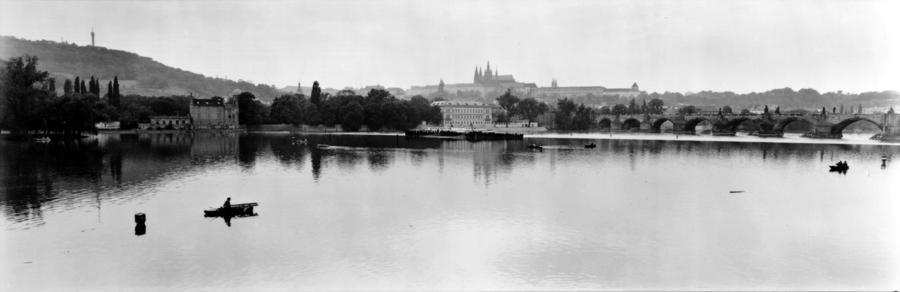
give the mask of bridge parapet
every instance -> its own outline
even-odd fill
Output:
[[[677,132],[693,132],[696,125],[707,120],[713,127],[713,134],[728,135],[733,135],[739,126],[746,122],[757,130],[753,132],[768,136],[780,136],[786,126],[793,122],[802,120],[811,123],[814,128],[805,136],[817,138],[841,138],[843,129],[858,121],[867,121],[877,125],[882,132],[880,135],[881,139],[900,141],[900,116],[894,113],[882,114],[833,114],[827,113],[823,115],[819,113],[801,114],[792,113],[784,114],[776,114],[772,113],[744,115],[740,114],[697,113],[693,114],[644,114],[598,115],[595,121],[605,128],[607,124],[611,131],[619,131],[638,130],[644,132],[659,132],[662,124],[667,121],[673,123],[673,130]]]

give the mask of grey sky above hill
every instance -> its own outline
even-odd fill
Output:
[[[448,1],[0,1],[0,35],[89,44],[91,27],[97,33],[97,45],[139,53],[169,65],[207,75],[285,86],[300,82],[307,86],[317,79],[326,87],[360,86],[377,84],[407,88],[411,85],[436,84],[441,77],[448,83],[471,82],[474,67],[488,61],[503,74],[514,74],[517,80],[549,86],[551,78],[559,79],[560,86],[583,85],[626,87],[635,81],[646,91],[732,90],[737,92],[760,91],[784,87],[811,87],[823,91],[843,90],[852,92],[900,89],[900,16],[900,1]]]

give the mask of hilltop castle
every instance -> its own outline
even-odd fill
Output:
[[[492,85],[512,84],[517,83],[512,75],[499,75],[499,69],[492,70],[488,60],[486,68],[483,72],[480,67],[476,67],[474,75],[473,84]]]
[[[415,95],[428,96],[434,94],[455,94],[459,98],[467,99],[476,98],[484,98],[491,99],[494,94],[498,96],[508,90],[522,97],[533,97],[541,99],[554,100],[559,98],[612,96],[634,97],[640,94],[640,90],[636,82],[629,88],[608,88],[601,86],[581,86],[559,87],[556,79],[552,80],[550,87],[539,87],[534,83],[517,82],[512,74],[500,75],[496,66],[492,69],[489,60],[485,67],[475,66],[472,83],[465,83],[445,84],[441,79],[438,85],[413,86],[405,93],[410,96]]]

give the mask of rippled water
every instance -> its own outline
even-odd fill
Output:
[[[900,253],[896,248],[900,233],[900,168],[890,161],[882,168],[880,156],[900,157],[900,146],[888,145],[820,144],[730,142],[726,139],[703,141],[621,140],[588,136],[539,136],[516,142],[410,141],[396,136],[244,134],[240,135],[193,135],[104,136],[79,144],[37,144],[0,141],[0,279],[0,290],[121,289],[357,290],[390,289],[642,289],[713,290],[808,289],[852,290],[895,289],[900,283]],[[258,202],[258,216],[230,219],[202,217],[202,209],[221,204],[228,195],[234,203]],[[147,213],[146,235],[135,236],[134,212]],[[851,170],[845,174],[829,173],[826,166],[840,160],[850,161]],[[547,145],[542,153],[526,149],[531,142]],[[587,142],[596,142],[597,149],[582,149]],[[301,138],[310,139],[307,146],[296,142]],[[335,146],[317,149],[319,143]]]

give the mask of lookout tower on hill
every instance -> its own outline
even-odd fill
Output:
[[[91,35],[91,45],[92,47],[95,46],[95,33],[93,28],[92,26]]]

